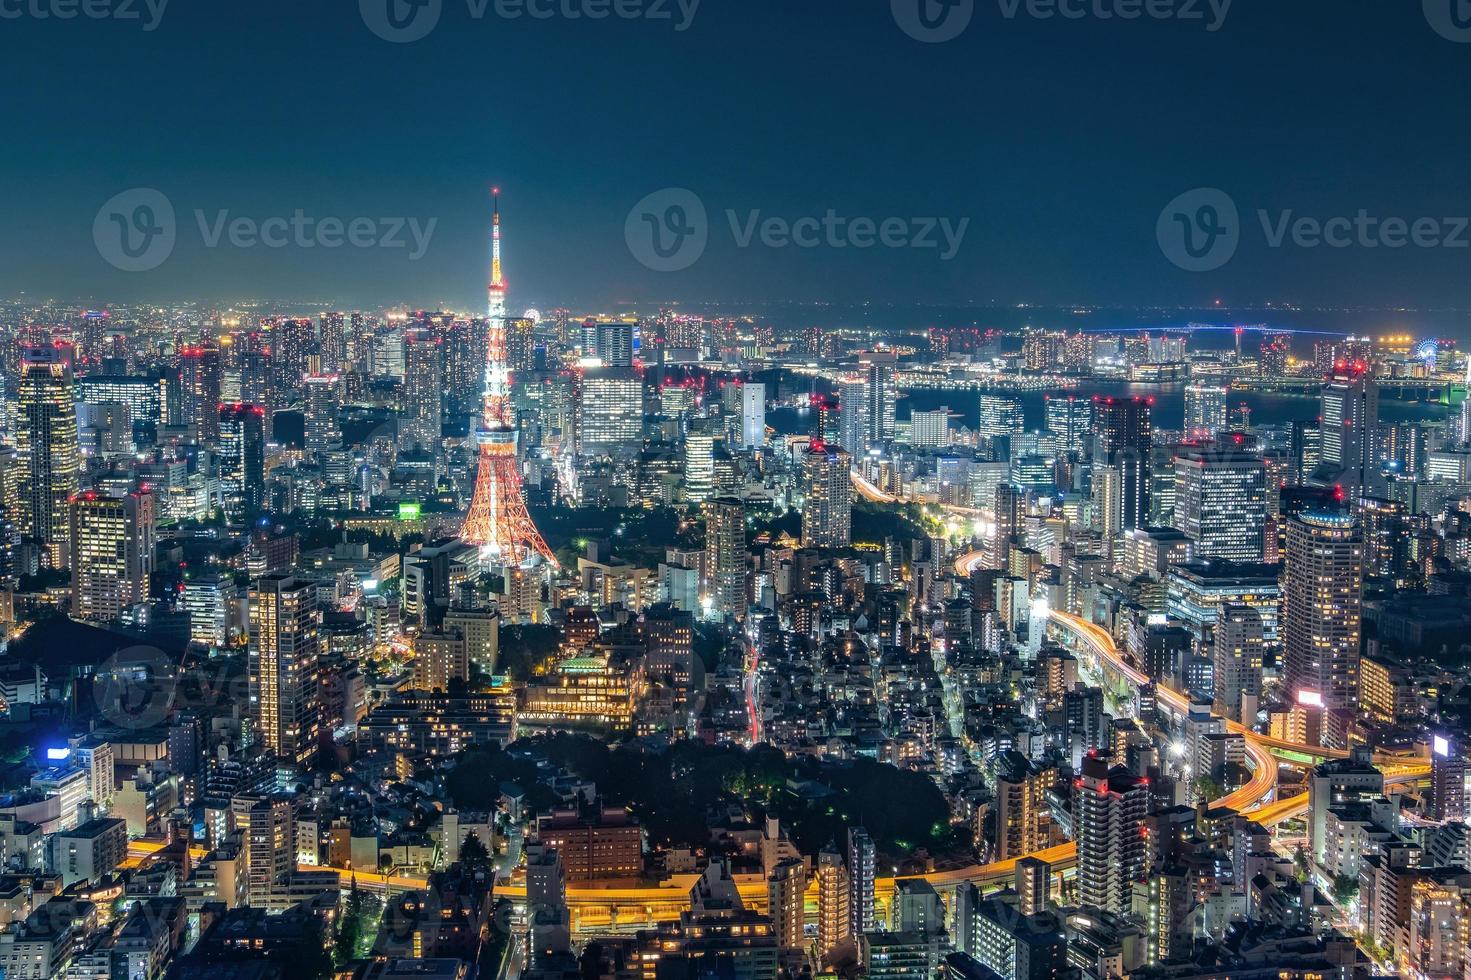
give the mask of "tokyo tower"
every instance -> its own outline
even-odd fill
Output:
[[[492,258],[489,294],[486,368],[481,426],[478,430],[479,463],[472,501],[460,536],[462,541],[478,545],[483,563],[519,567],[537,553],[555,568],[558,562],[533,523],[523,500],[517,457],[517,432],[509,399],[510,373],[507,366],[506,339],[506,284],[502,275],[498,189],[493,189]]]

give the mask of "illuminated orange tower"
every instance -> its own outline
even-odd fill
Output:
[[[482,560],[491,565],[520,566],[537,553],[555,568],[558,563],[529,516],[522,494],[517,455],[517,431],[509,401],[510,376],[506,356],[506,286],[501,269],[498,189],[493,189],[492,262],[489,290],[486,373],[484,387],[482,424],[476,434],[479,447],[478,471],[472,501],[460,536],[462,540],[479,546]]]

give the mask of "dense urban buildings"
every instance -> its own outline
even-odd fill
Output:
[[[827,975],[885,980],[1362,979],[1381,974],[1464,980],[1471,897],[1466,748],[1471,744],[1471,450],[1456,407],[1471,363],[1450,341],[1174,329],[1084,330],[1062,312],[1055,327],[883,329],[658,307],[628,312],[510,310],[518,237],[503,237],[494,195],[486,304],[473,310],[332,309],[309,303],[82,308],[30,302],[0,304],[5,412],[0,417],[0,718],[14,750],[0,784],[0,963],[7,976],[85,980],[250,977],[584,980],[775,980]]]
[[[1379,380],[1400,370],[1399,343],[1348,345],[1319,378],[1272,340],[1268,365],[1176,337],[1053,333],[925,338],[926,353],[871,335],[791,338],[764,325],[660,312],[632,318],[508,315],[506,279],[492,270],[489,316],[445,312],[216,315],[184,331],[120,310],[105,358],[85,317],[14,348],[0,461],[7,654],[0,679],[8,719],[45,748],[4,786],[0,833],[15,889],[0,955],[16,974],[106,976],[144,954],[196,972],[231,949],[311,948],[356,979],[505,962],[531,977],[690,976],[696,962],[756,980],[830,969],[850,976],[1205,977],[1222,962],[1270,963],[1273,974],[1365,976],[1377,968],[1452,977],[1466,959],[1450,947],[1471,915],[1463,673],[1471,647],[1471,491],[1457,425],[1377,421]],[[1231,385],[1321,385],[1323,429],[1228,411]],[[1110,386],[1118,363],[1201,378],[1126,396]],[[946,350],[984,343],[993,374],[964,401],[936,375],[976,385]],[[468,923],[502,899],[485,954]],[[149,930],[172,914],[185,924],[176,941]],[[59,934],[49,915],[88,902]]]

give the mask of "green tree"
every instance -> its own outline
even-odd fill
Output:
[[[461,866],[470,873],[487,872],[491,869],[491,856],[485,845],[474,831],[470,831],[466,836],[460,847],[459,857]]]

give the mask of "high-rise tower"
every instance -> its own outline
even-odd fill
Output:
[[[492,262],[489,296],[486,368],[482,424],[477,433],[479,453],[478,472],[472,500],[460,538],[479,546],[482,559],[501,565],[521,565],[534,551],[555,567],[556,559],[531,520],[522,495],[517,459],[517,433],[509,397],[510,372],[507,363],[506,340],[506,284],[502,275],[500,251],[500,224],[497,190],[493,191]]]

